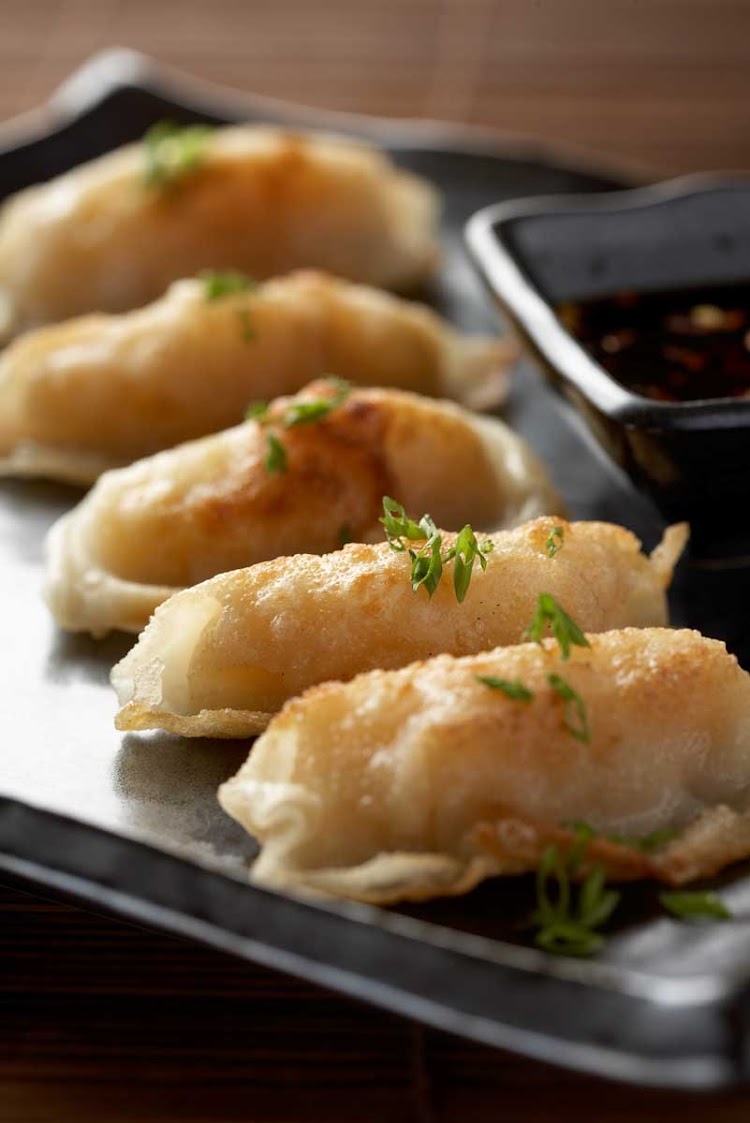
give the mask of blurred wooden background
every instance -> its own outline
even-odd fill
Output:
[[[537,1064],[428,1029],[295,980],[158,933],[152,933],[59,904],[38,901],[0,885],[0,1123],[503,1123],[748,1123],[750,1095],[742,1092],[702,1095],[618,1086]]]
[[[728,1123],[747,1119],[750,1101],[743,1093],[705,1099],[615,1088],[471,1045],[199,948],[0,888],[0,1123],[189,1123],[414,1120],[520,1120],[536,1123],[661,1121]],[[138,48],[189,73],[240,88],[316,105],[397,116],[427,116],[482,124],[579,146],[659,176],[703,168],[750,168],[750,0],[51,0],[0,0],[0,120],[33,108],[89,54],[113,44]]]
[[[136,47],[196,75],[242,88],[311,104],[398,116],[425,116],[487,124],[609,154],[657,175],[706,168],[750,167],[750,0],[0,0],[0,120],[36,105],[85,57],[107,45]]]

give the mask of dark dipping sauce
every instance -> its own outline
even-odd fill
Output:
[[[648,293],[623,292],[608,298],[561,305],[556,311],[564,325],[615,380],[632,392],[659,401],[680,402],[705,399],[750,397],[750,283],[729,286]]]

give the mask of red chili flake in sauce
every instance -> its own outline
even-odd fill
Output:
[[[623,386],[635,393],[660,401],[686,401],[750,396],[750,283],[720,287],[645,293],[622,292],[606,298],[563,305],[557,311],[564,324],[603,368]]]

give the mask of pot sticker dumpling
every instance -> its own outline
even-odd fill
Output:
[[[164,124],[151,130],[142,143],[129,145],[10,198],[0,209],[0,339],[43,324],[94,311],[124,312],[153,300],[173,281],[205,269],[240,269],[261,280],[300,267],[318,268],[379,287],[405,289],[425,280],[437,263],[436,229],[439,210],[437,192],[425,181],[394,166],[387,155],[363,143],[323,134],[303,134],[256,126],[178,128]]]
[[[626,629],[588,637],[589,647],[573,647],[566,662],[552,639],[458,659],[445,655],[395,671],[368,673],[347,684],[327,683],[290,702],[258,741],[240,772],[220,789],[221,805],[262,843],[252,874],[256,881],[280,887],[298,887],[379,903],[465,892],[485,877],[534,870],[551,843],[564,852],[577,842],[572,824],[587,823],[589,839],[581,876],[596,862],[613,879],[652,877],[676,884],[712,874],[750,851],[750,679],[722,644],[688,631]]]
[[[377,545],[350,545],[333,554],[281,558],[216,577],[174,596],[159,607],[134,648],[112,671],[121,707],[116,723],[120,729],[162,728],[191,736],[245,736],[262,730],[287,699],[322,681],[349,678],[373,668],[393,669],[442,652],[463,655],[518,642],[542,593],[555,597],[586,631],[596,632],[618,627],[663,624],[667,621],[666,589],[674,560],[684,545],[684,529],[674,527],[650,558],[641,553],[639,540],[623,528],[604,523],[566,523],[561,519],[540,518],[515,529],[475,538],[467,527],[458,535],[442,534],[425,518],[417,525],[392,507],[387,519],[391,541]]]
[[[112,628],[141,631],[155,608],[173,592],[219,573],[280,556],[336,551],[347,541],[383,541],[382,498],[385,493],[401,495],[410,510],[430,510],[441,525],[458,530],[468,521],[481,530],[511,526],[539,514],[560,511],[561,503],[533,451],[500,421],[474,415],[456,406],[394,390],[356,390],[334,380],[321,380],[293,398],[278,399],[242,425],[105,474],[78,507],[61,519],[49,536],[46,596],[57,621],[65,628],[102,634]]]
[[[208,274],[201,280],[179,281],[159,302],[123,316],[90,316],[30,332],[0,354],[0,473],[40,475],[88,484],[104,470],[240,422],[250,402],[297,391],[313,379],[330,373],[358,384],[400,387],[477,406],[495,403],[504,397],[508,368],[516,352],[508,342],[460,335],[428,309],[368,288],[316,273],[302,272],[252,288],[241,274]]]

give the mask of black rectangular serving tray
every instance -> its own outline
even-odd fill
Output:
[[[43,535],[53,520],[81,497],[78,490],[37,481],[0,481],[0,606],[5,626],[0,656],[4,725],[0,788],[0,869],[50,889],[325,985],[454,1033],[580,1070],[636,1082],[676,1087],[717,1087],[746,1080],[750,1067],[750,881],[744,868],[733,870],[721,890],[735,917],[725,924],[683,925],[662,916],[652,887],[629,888],[605,951],[594,961],[554,958],[530,946],[524,924],[534,898],[530,879],[495,881],[460,899],[394,911],[343,903],[313,904],[249,885],[245,871],[255,845],[218,807],[214,790],[247,756],[248,743],[186,740],[166,735],[120,736],[113,728],[114,703],[107,672],[132,641],[119,635],[100,643],[56,631],[40,598]],[[445,192],[445,267],[426,299],[465,330],[495,330],[498,321],[461,248],[464,223],[476,209],[500,200],[530,195],[605,190],[623,183],[605,171],[513,138],[431,124],[380,121],[295,107],[189,80],[129,51],[110,51],[91,60],[41,109],[0,127],[0,198],[140,136],[152,122],[167,117],[179,122],[253,120],[351,133],[385,144],[399,163],[429,177]],[[663,529],[660,516],[583,438],[573,421],[528,363],[519,373],[504,417],[530,440],[550,468],[575,517],[609,519],[630,526],[651,547]],[[726,639],[744,659],[748,654],[747,573],[682,568],[673,595],[674,618]]]

